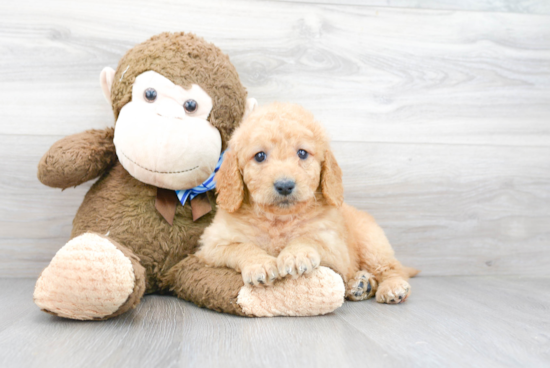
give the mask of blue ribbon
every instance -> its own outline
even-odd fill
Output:
[[[218,162],[213,173],[201,184],[193,188],[185,190],[176,190],[177,197],[182,205],[184,205],[188,197],[191,200],[200,194],[205,193],[216,188],[216,183],[214,180],[214,176],[218,171],[223,161],[225,151],[221,153]]]

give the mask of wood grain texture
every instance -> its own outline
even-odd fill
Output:
[[[225,315],[202,309],[173,297],[147,296],[137,308],[124,315],[105,322],[84,322],[64,320],[41,312],[32,302],[33,279],[0,279],[0,366],[25,368],[102,367],[286,367],[462,367],[547,367],[550,363],[550,324],[548,295],[550,288],[549,278],[485,277],[420,277],[411,281],[413,294],[405,304],[394,306],[378,304],[372,300],[360,302],[346,302],[343,307],[326,316],[302,318],[275,318],[255,319]]]
[[[462,11],[508,12],[515,13],[540,14],[550,14],[550,2],[543,0],[442,0],[277,0],[282,1],[316,4],[331,4],[344,6],[349,5],[355,5],[375,7],[407,8],[420,9],[457,10]]]
[[[220,1],[186,2],[159,2],[153,10],[148,1],[87,1],[77,2],[23,0],[20,6],[0,5],[2,20],[0,39],[4,50],[0,62],[3,87],[0,98],[5,123],[0,128],[0,134],[41,134],[64,135],[112,123],[112,114],[98,87],[99,72],[105,65],[116,66],[120,58],[130,47],[161,31],[192,30],[218,45],[230,55],[251,95],[263,103],[278,100],[297,102],[312,110],[328,127],[334,139],[344,141],[524,145],[547,145],[550,127],[540,121],[550,120],[550,49],[550,17],[520,14],[461,12],[266,2],[234,1],[230,6]],[[31,103],[38,115],[21,116],[21,109]]]
[[[229,54],[250,94],[264,104],[277,99],[303,104],[325,124],[334,140],[334,149],[345,174],[346,201],[373,214],[386,230],[401,260],[429,275],[511,274],[526,275],[550,275],[550,16],[543,15],[544,1],[479,1],[483,9],[470,7],[474,2],[460,2],[461,11],[422,9],[420,2],[405,10],[396,2],[355,6],[294,2],[236,0],[229,4],[218,0],[194,1],[157,1],[153,7],[149,1],[51,1],[23,0],[16,3],[0,3],[0,186],[0,276],[36,276],[69,237],[72,219],[90,183],[63,192],[42,186],[36,179],[36,164],[51,144],[63,136],[92,128],[103,128],[113,123],[112,113],[102,96],[97,77],[105,65],[114,67],[127,49],[160,31],[193,31],[218,45]]]
[[[356,142],[333,142],[333,148],[344,172],[345,192],[347,202],[374,215],[385,230],[401,262],[420,269],[427,275],[501,274],[546,275],[550,267],[550,254],[548,247],[550,240],[550,197],[548,193],[550,174],[548,167],[550,148],[534,147],[471,146],[463,145],[367,144]],[[8,173],[0,181],[0,189],[5,198],[0,209],[0,232],[3,237],[0,241],[4,257],[0,258],[0,268],[4,275],[37,276],[41,269],[46,266],[53,255],[68,239],[72,220],[89,185],[63,191],[42,186],[34,176],[37,159],[57,137],[49,136],[9,136],[0,152],[4,159],[0,164],[0,171]],[[22,140],[28,144],[26,153],[13,154]]]

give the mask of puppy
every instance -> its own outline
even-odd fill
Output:
[[[196,256],[210,266],[233,268],[242,274],[245,284],[269,286],[278,279],[287,276],[297,277],[308,274],[321,265],[331,268],[341,275],[346,285],[346,298],[352,300],[365,300],[375,295],[378,302],[396,304],[405,301],[411,292],[407,279],[420,271],[404,267],[394,258],[394,253],[383,231],[370,215],[343,203],[342,173],[329,146],[329,141],[323,127],[315,121],[313,115],[298,105],[275,103],[254,111],[234,133],[223,163],[216,176],[218,211],[212,223],[205,231],[200,240],[201,246]]]

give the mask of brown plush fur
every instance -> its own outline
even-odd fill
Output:
[[[71,239],[86,232],[94,232],[105,235],[115,240],[129,249],[140,259],[141,264],[145,267],[147,276],[146,293],[165,291],[171,285],[165,285],[162,278],[168,271],[172,267],[195,250],[198,240],[204,229],[212,221],[214,211],[193,222],[191,210],[189,203],[184,206],[179,205],[176,210],[173,225],[168,224],[155,208],[156,187],[145,184],[134,178],[118,163],[97,181],[88,192],[74,219]],[[215,202],[214,193],[208,192],[211,203]]]
[[[173,225],[169,225],[157,211],[154,204],[157,188],[134,179],[117,161],[113,140],[113,128],[102,131],[94,130],[67,137],[54,144],[41,160],[38,169],[38,177],[44,184],[59,188],[65,188],[77,185],[101,175],[100,179],[90,189],[76,215],[73,224],[72,238],[87,232],[93,232],[107,236],[115,242],[131,260],[138,259],[143,268],[135,267],[137,285],[144,278],[146,288],[136,288],[126,304],[113,315],[117,315],[129,306],[137,304],[143,293],[171,293],[213,309],[242,315],[236,303],[237,293],[243,285],[239,275],[232,270],[213,270],[192,259],[181,262],[196,250],[198,240],[204,229],[211,221],[215,213],[215,195],[211,192],[207,193],[214,207],[214,211],[193,222],[189,201],[184,206],[178,205]],[[181,33],[163,33],[131,49],[120,61],[111,91],[113,110],[116,118],[124,105],[130,101],[132,85],[136,76],[148,70],[153,70],[172,80],[176,84],[186,87],[193,83],[200,85],[212,98],[214,105],[208,120],[220,131],[224,148],[234,128],[240,123],[245,109],[246,91],[240,82],[237,72],[226,55],[213,45],[194,35]]]
[[[66,137],[56,142],[42,158],[38,166],[38,178],[44,184],[49,186],[63,189],[79,185],[97,177],[113,165],[117,160],[115,149],[113,142],[114,132],[114,128],[108,128],[104,130],[91,130]]]
[[[190,300],[200,307],[204,307],[221,312],[239,315],[246,315],[236,301],[243,284],[241,276],[233,270],[228,268],[223,267],[217,268],[205,267],[203,263],[192,254],[181,261],[169,270],[166,279],[171,286],[171,290],[179,297],[186,300]]]
[[[320,265],[332,268],[342,276],[347,285],[347,297],[353,300],[361,300],[372,296],[378,283],[377,302],[400,303],[408,297],[410,288],[406,280],[416,271],[403,268],[395,258],[393,251],[384,233],[371,216],[343,203],[342,173],[330,148],[327,136],[312,114],[297,105],[275,103],[253,112],[235,133],[230,142],[230,151],[216,177],[219,192],[218,203],[220,208],[212,224],[201,237],[201,249],[195,254],[199,259],[213,266],[233,268],[242,273],[243,282],[255,285],[270,284],[279,278],[289,275],[295,277],[310,273]],[[291,195],[279,195],[273,184],[282,179],[294,181],[295,185]],[[257,152],[266,152],[267,158],[259,163],[254,158]],[[300,159],[296,153],[302,148],[310,154],[306,159]]]

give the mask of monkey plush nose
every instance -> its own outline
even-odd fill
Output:
[[[282,195],[286,196],[292,193],[292,192],[295,187],[295,182],[291,180],[279,180],[274,183],[274,186],[277,192],[281,195]]]
[[[160,116],[167,118],[185,119],[187,117],[184,108],[180,104],[169,101],[155,101],[156,107],[156,113]]]

